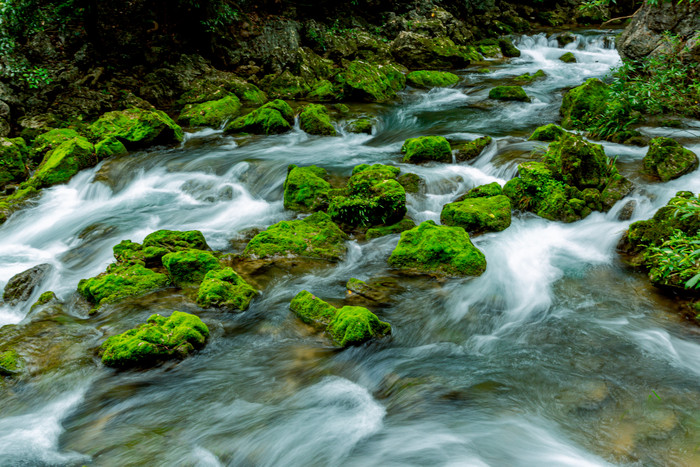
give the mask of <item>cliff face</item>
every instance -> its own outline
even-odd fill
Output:
[[[670,44],[664,40],[666,30],[680,38],[682,46],[680,54],[681,59],[687,63],[696,63],[696,69],[700,69],[700,2],[691,3],[686,0],[679,4],[674,1],[669,3],[661,3],[657,5],[644,4],[635,15],[620,37],[617,42],[617,48],[622,58],[637,61],[671,52]]]

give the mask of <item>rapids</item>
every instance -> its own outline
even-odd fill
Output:
[[[213,332],[208,347],[183,362],[146,371],[113,372],[93,362],[77,364],[13,388],[0,397],[0,465],[121,465],[262,466],[358,465],[591,466],[615,464],[700,466],[700,332],[675,315],[675,303],[654,290],[643,275],[624,269],[614,248],[629,222],[649,217],[679,190],[700,191],[700,171],[664,184],[651,184],[637,175],[646,149],[603,142],[608,157],[617,157],[622,172],[639,186],[632,196],[638,204],[631,221],[616,219],[623,204],[568,225],[525,214],[515,216],[509,229],[472,239],[485,254],[489,265],[482,277],[445,281],[395,276],[385,262],[400,238],[398,234],[362,243],[351,239],[349,257],[335,267],[272,277],[248,311],[239,314],[201,313]],[[280,136],[234,139],[215,129],[190,133],[181,147],[151,150],[108,161],[73,178],[70,183],[45,190],[38,204],[13,215],[0,229],[0,289],[15,274],[43,262],[54,266],[47,280],[26,304],[0,307],[0,325],[23,322],[38,294],[51,289],[69,305],[79,279],[99,274],[112,260],[112,247],[124,238],[137,242],[156,229],[201,230],[212,248],[234,252],[251,231],[294,216],[282,207],[282,188],[288,164],[323,166],[335,174],[348,175],[357,163],[387,163],[422,176],[426,189],[408,197],[408,213],[416,222],[439,219],[441,207],[474,186],[495,181],[504,184],[542,143],[525,141],[535,127],[557,121],[562,91],[590,77],[604,77],[620,60],[612,44],[615,31],[580,31],[565,51],[543,33],[516,39],[523,56],[494,64],[488,74],[463,69],[458,87],[427,91],[406,90],[395,105],[351,105],[352,110],[378,116],[374,135],[309,136],[298,129]],[[337,303],[344,298],[346,281],[350,278],[396,277],[402,288],[393,304],[375,312],[393,326],[392,338],[339,352],[293,317],[287,304],[301,288]],[[493,136],[493,143],[472,163],[413,165],[400,163],[399,149],[406,138],[431,134],[458,137]],[[197,310],[177,295],[166,294],[157,300],[142,299],[84,321],[99,334],[128,329],[155,312]],[[487,101],[488,89],[511,78],[543,69],[548,78],[525,87],[532,103],[495,103]],[[700,122],[688,122],[683,129],[643,128],[646,134],[672,136],[700,155]],[[86,340],[80,351],[90,354],[104,338]],[[557,58],[571,50],[579,62],[565,65]]]

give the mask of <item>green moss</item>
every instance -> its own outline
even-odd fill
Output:
[[[81,170],[92,166],[97,163],[97,158],[95,154],[95,147],[88,141],[84,138],[78,137],[61,144],[47,154],[32,178],[32,185],[38,188],[47,187],[53,185],[67,182],[76,174]]]
[[[532,133],[528,139],[530,141],[534,140],[538,141],[542,141],[549,142],[554,141],[562,137],[566,132],[564,129],[557,125],[553,124],[547,124],[539,127]]]
[[[150,234],[144,239],[143,246],[145,248],[151,247],[164,249],[170,252],[186,249],[207,250],[211,250],[206,241],[201,231],[196,230],[186,231],[159,230]]]
[[[605,185],[610,172],[608,165],[608,160],[601,145],[588,142],[578,135],[564,134],[561,138],[550,144],[549,149],[542,160],[566,183],[579,189],[590,188],[602,189]]]
[[[373,102],[384,102],[396,97],[396,93],[405,87],[406,78],[396,66],[389,64],[382,65],[374,64],[359,60],[355,60],[349,64],[345,70],[336,77],[339,86],[343,88],[344,98],[349,99]]]
[[[608,87],[598,79],[592,78],[581,85],[572,89],[564,95],[560,111],[562,118],[562,127],[568,129],[583,127],[593,122],[605,109],[608,96]]]
[[[102,345],[100,349],[102,361],[106,366],[118,368],[145,367],[152,366],[163,360],[185,357],[204,346],[209,335],[208,327],[196,315],[175,311],[168,318],[155,314],[148,318],[147,323],[121,334],[110,337]]]
[[[197,303],[200,307],[209,308],[213,307],[231,311],[244,311],[248,308],[251,301],[258,295],[258,291],[246,282],[230,267],[222,268],[209,271],[205,276],[198,290]]]
[[[657,177],[663,182],[677,178],[698,168],[698,158],[696,154],[685,148],[675,140],[663,137],[656,137],[651,140],[649,144],[649,149],[642,162],[642,169],[643,173]]]
[[[464,195],[455,201],[462,201],[468,199],[479,198],[484,197],[488,198],[498,196],[503,194],[502,187],[496,182],[491,182],[493,183],[478,186],[470,190]]]
[[[304,212],[312,212],[323,208],[328,202],[328,193],[331,188],[330,183],[326,180],[327,176],[326,170],[322,168],[314,166],[306,167],[299,167],[291,165],[284,183],[284,208]]]
[[[492,142],[492,138],[489,136],[483,136],[473,141],[456,144],[452,146],[452,150],[455,150],[455,159],[459,162],[465,162],[474,159],[479,156],[488,145]]]
[[[191,250],[183,250],[167,254],[162,257],[162,262],[168,273],[173,284],[181,288],[198,284],[203,280],[205,275],[210,271],[222,268],[218,260],[212,253],[206,251],[190,249]]]
[[[406,194],[404,188],[396,179],[400,171],[400,168],[379,164],[371,165],[364,164],[354,167],[353,174],[348,181],[346,189],[340,194],[331,197],[328,212],[333,221],[349,227],[373,225],[396,222],[406,214]]]
[[[60,128],[58,129],[53,129],[47,132],[41,134],[36,137],[32,145],[29,157],[34,164],[38,164],[43,160],[46,153],[56,148],[64,142],[71,140],[80,136],[77,131],[70,129]]]
[[[373,121],[368,118],[359,118],[349,123],[346,128],[348,132],[356,134],[372,134],[373,125]]]
[[[291,130],[294,122],[294,113],[290,106],[284,101],[278,99],[268,103],[244,116],[237,118],[226,126],[225,133],[239,133],[244,132],[258,134],[278,134]]]
[[[260,106],[264,104],[268,101],[267,95],[256,86],[240,78],[236,78],[228,82],[226,86],[232,92],[239,98],[241,102],[247,105]]]
[[[407,76],[407,83],[413,87],[422,88],[449,87],[458,83],[461,79],[456,75],[449,72],[435,71],[421,70],[410,72]]]
[[[285,70],[281,73],[276,75],[265,75],[260,82],[260,86],[264,89],[271,98],[296,99],[300,99],[311,92],[311,87],[304,78],[298,76],[294,76],[289,70]]]
[[[370,240],[384,236],[393,234],[397,234],[414,228],[416,226],[413,220],[405,218],[400,221],[394,224],[372,228],[368,229],[366,233],[366,239]]]
[[[337,311],[335,307],[316,297],[304,289],[296,295],[290,304],[290,309],[305,323],[318,328],[325,328],[330,322]]]
[[[391,332],[391,328],[390,324],[379,320],[375,315],[365,308],[354,306],[344,306],[335,313],[327,328],[329,334],[337,345],[344,347],[355,345],[359,345],[371,339],[385,336]]]
[[[338,100],[339,96],[341,92],[334,84],[327,80],[318,80],[313,86],[307,97],[308,100],[315,101],[328,102]]]
[[[212,101],[216,101],[224,98],[230,95],[230,93],[226,88],[225,83],[205,78],[202,78],[194,81],[190,86],[190,88],[182,94],[176,102],[180,106],[196,104]]]
[[[132,108],[122,111],[115,111],[106,113],[90,126],[90,130],[96,139],[100,140],[113,137],[121,141],[127,148],[158,144],[168,144],[182,141],[184,135],[182,129],[169,117],[163,111],[153,110],[147,110],[136,108]]]
[[[348,250],[345,241],[347,237],[330,218],[326,213],[318,212],[301,220],[283,221],[273,225],[253,238],[246,247],[243,255],[255,259],[261,259],[279,257],[298,256],[336,261],[342,259]]]
[[[404,143],[401,150],[404,153],[403,162],[410,163],[417,163],[430,161],[447,162],[452,162],[452,151],[449,143],[443,136],[425,136],[421,137],[407,139]]]
[[[55,294],[55,293],[51,291],[47,291],[47,292],[42,293],[36,302],[31,306],[31,310],[33,310],[38,307],[46,304],[52,301],[58,300]]]
[[[234,95],[229,95],[221,99],[197,104],[187,104],[182,111],[178,119],[178,121],[188,126],[202,126],[218,128],[225,122],[234,119],[240,115],[241,105],[240,100]]]
[[[517,76],[512,80],[516,83],[522,85],[532,84],[533,82],[541,80],[546,79],[547,75],[544,71],[540,69],[536,72],[534,74],[526,73],[522,75]]]
[[[515,101],[530,102],[530,99],[521,86],[498,86],[493,88],[489,92],[489,98],[492,99],[504,101]]]
[[[8,350],[0,353],[0,376],[10,376],[18,372],[20,368],[21,362],[19,354],[13,350]]]
[[[27,155],[28,151],[25,142],[22,138],[16,138],[12,139],[0,137],[0,189],[10,183],[24,181],[28,174],[26,166]]]
[[[402,233],[400,241],[389,258],[389,264],[393,267],[405,270],[422,273],[433,273],[450,276],[459,276],[480,275],[486,270],[486,261],[483,253],[473,246],[467,233],[461,227],[439,226],[432,221],[425,221],[415,228]]]
[[[481,55],[487,58],[498,58],[501,54],[501,48],[497,45],[491,45],[481,44],[483,45],[478,45],[477,49]]]
[[[459,226],[470,232],[478,232],[501,231],[510,226],[511,220],[511,204],[509,198],[503,195],[498,196],[469,198],[460,202],[450,203],[444,206],[441,213],[441,221],[444,225],[455,226]]]
[[[504,57],[520,57],[521,53],[519,49],[516,48],[510,39],[506,38],[501,38],[498,40],[498,44]]]
[[[167,286],[169,281],[167,276],[153,271],[140,264],[130,264],[113,264],[108,267],[106,272],[92,278],[81,280],[78,285],[78,292],[90,302],[98,306],[114,302],[130,296],[137,296]]]
[[[317,135],[334,136],[337,134],[335,129],[331,122],[329,114],[325,106],[318,104],[307,104],[303,109],[300,115],[300,128],[308,134]]]
[[[404,188],[407,193],[415,193],[419,192],[421,187],[422,181],[421,177],[416,174],[412,173],[404,173],[397,178],[397,180]]]
[[[559,60],[565,63],[575,63],[577,62],[576,58],[572,52],[568,52],[559,57]]]
[[[126,155],[128,151],[122,142],[117,139],[113,137],[112,137],[99,141],[95,146],[95,153],[98,160],[102,160],[108,157],[116,157]]]

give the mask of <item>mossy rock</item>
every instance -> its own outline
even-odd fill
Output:
[[[349,133],[358,134],[365,134],[372,135],[373,123],[372,119],[363,117],[352,121],[348,123],[346,129]]]
[[[266,135],[283,133],[291,130],[294,123],[294,113],[290,106],[284,101],[278,99],[268,103],[244,116],[239,117],[225,127],[225,133],[244,133],[262,134]]]
[[[326,329],[336,344],[343,347],[359,345],[372,339],[383,337],[391,332],[391,324],[379,320],[377,316],[364,307],[352,306],[344,306],[337,311]]]
[[[433,161],[450,163],[452,160],[452,151],[449,142],[443,136],[421,136],[423,137],[410,138],[405,141],[400,152],[404,153],[403,162],[410,163],[417,163]]]
[[[371,279],[367,282],[354,278],[349,279],[346,284],[347,293],[346,297],[352,300],[363,299],[369,300],[375,304],[390,304],[393,302],[392,295],[402,289],[397,280],[390,277],[378,277]]]
[[[337,309],[326,302],[316,297],[308,291],[304,290],[296,295],[290,304],[290,309],[305,323],[318,328],[325,328],[335,315]]]
[[[546,73],[541,69],[532,74],[527,73],[517,76],[512,80],[519,85],[524,85],[531,84],[537,81],[546,79],[547,77]]]
[[[291,165],[288,169],[288,173],[284,183],[284,208],[304,212],[312,212],[324,208],[328,203],[328,193],[331,189],[326,170],[317,166],[299,167],[295,165]]]
[[[408,218],[405,218],[400,221],[394,224],[376,227],[368,229],[365,235],[366,240],[370,240],[388,235],[397,234],[415,228],[416,225],[414,221]]]
[[[53,291],[48,291],[41,294],[37,301],[32,304],[30,311],[32,311],[37,308],[53,302],[58,302],[58,299],[56,295]]]
[[[128,148],[141,147],[158,144],[170,144],[182,141],[184,136],[182,129],[169,117],[164,112],[157,110],[147,110],[134,107],[126,110],[120,111],[107,112],[89,127],[90,131],[97,140],[113,137],[119,140]]]
[[[267,95],[255,85],[246,81],[241,78],[235,78],[226,83],[226,88],[235,94],[243,104],[253,106],[260,106],[264,104],[268,101]]]
[[[575,56],[572,52],[568,52],[559,57],[559,60],[565,63],[576,63],[577,61],[576,57]]]
[[[312,87],[310,92],[306,97],[306,99],[311,101],[330,102],[338,100],[342,94],[342,90],[340,89],[330,81],[324,79],[316,82]]]
[[[29,158],[34,164],[39,164],[44,158],[46,153],[56,148],[60,145],[65,142],[81,136],[78,132],[73,129],[59,128],[38,135],[34,140],[30,151]]]
[[[481,56],[474,46],[457,45],[454,41],[447,37],[431,37],[413,32],[404,31],[392,42],[390,51],[393,57],[408,68],[416,70],[427,69],[438,69],[463,68],[473,61],[481,61]]]
[[[91,303],[96,305],[95,310],[104,304],[116,302],[130,296],[138,296],[167,286],[170,282],[167,275],[152,271],[140,264],[126,264],[113,264],[108,267],[106,272],[89,279],[82,279],[78,285],[78,292]]]
[[[483,44],[477,46],[477,49],[482,56],[486,58],[500,58],[502,54],[499,46],[492,44]]]
[[[162,262],[168,273],[173,284],[180,288],[197,285],[203,280],[205,275],[209,272],[221,268],[218,259],[211,253],[206,251],[190,249],[191,250],[182,250],[167,254],[162,257]]]
[[[218,80],[214,80],[206,78],[201,78],[192,82],[189,89],[180,96],[176,102],[177,106],[183,106],[221,100],[231,95],[227,88],[227,84]]]
[[[166,317],[156,314],[149,317],[147,323],[141,325],[136,328],[111,337],[104,342],[100,348],[101,358],[104,365],[116,368],[130,368],[137,367],[141,368],[153,366],[165,360],[185,358],[196,350],[203,348],[209,335],[209,329],[196,315],[175,311],[170,316]]]
[[[331,197],[328,213],[335,222],[348,227],[367,226],[397,222],[406,214],[406,193],[404,188],[397,180],[400,168],[378,164],[373,165],[363,164],[355,167],[345,190]]]
[[[565,94],[560,109],[560,113],[562,117],[562,127],[566,129],[570,129],[587,126],[596,120],[605,110],[608,97],[608,86],[596,78],[591,78],[581,85],[572,89]]]
[[[489,98],[491,99],[503,101],[511,101],[530,102],[531,100],[521,86],[498,86],[493,88],[489,92]]]
[[[243,256],[252,259],[269,259],[291,257],[302,257],[338,261],[344,258],[348,248],[345,243],[347,236],[331,219],[326,213],[318,212],[301,220],[283,221],[273,225],[253,238],[245,248]]]
[[[450,226],[459,226],[470,232],[480,233],[485,232],[501,231],[510,226],[511,220],[511,204],[509,198],[503,195],[488,197],[479,197],[469,198],[459,202],[449,203],[443,207],[440,218],[442,224]]]
[[[247,310],[252,300],[258,295],[258,291],[247,283],[230,266],[222,269],[213,269],[206,274],[199,288],[197,298],[197,304],[202,307],[207,308],[217,308],[229,311],[243,311]]]
[[[27,301],[33,293],[42,283],[45,279],[48,273],[53,269],[49,263],[43,263],[35,266],[12,276],[6,284],[2,296],[2,300],[8,305],[15,306],[19,303]]]
[[[426,88],[424,89],[439,87],[451,87],[458,83],[461,79],[456,75],[449,72],[439,71],[422,70],[410,72],[407,76],[407,83],[412,86],[418,88]]]
[[[240,100],[234,95],[229,95],[221,99],[197,104],[187,104],[182,111],[178,119],[179,122],[188,126],[203,126],[207,127],[218,128],[225,122],[240,116],[241,106]]]
[[[529,136],[528,141],[540,141],[549,142],[554,141],[560,138],[567,133],[564,129],[557,125],[553,124],[547,124],[539,127]]]
[[[488,145],[492,142],[492,138],[489,136],[483,136],[473,141],[455,144],[450,147],[455,151],[455,158],[457,162],[464,162],[472,160],[478,157]]]
[[[211,250],[200,230],[183,231],[163,230],[158,230],[145,237],[143,244],[143,248],[160,248],[167,252],[173,252],[187,249],[204,250]]]
[[[288,70],[284,70],[283,72],[275,75],[266,75],[260,81],[260,86],[265,90],[269,97],[277,99],[289,99],[294,100],[302,98],[311,92],[311,86],[303,77],[294,75]]]
[[[110,137],[105,139],[98,142],[95,146],[95,155],[98,160],[102,160],[109,157],[114,157],[123,156],[129,153],[124,145],[121,141],[114,137]]]
[[[318,104],[309,104],[305,106],[300,114],[300,128],[305,132],[313,135],[334,136],[338,135],[331,121],[328,111],[325,106]]]
[[[81,170],[94,166],[97,162],[97,157],[95,153],[95,147],[86,139],[82,137],[78,137],[71,140],[68,140],[46,154],[45,158],[37,169],[31,180],[31,184],[37,188],[41,188],[68,182],[71,178]]]
[[[663,182],[678,178],[697,169],[698,167],[698,158],[696,154],[685,148],[675,140],[663,137],[656,137],[651,140],[649,144],[649,149],[642,162],[642,169],[643,173],[657,177]]]
[[[28,151],[24,139],[20,138],[8,138],[0,137],[0,189],[4,188],[7,184],[21,182],[27,179],[28,173],[26,166]]]
[[[19,354],[14,350],[8,350],[0,352],[0,376],[11,376],[15,374],[20,371],[21,367],[21,360]]]
[[[566,134],[550,144],[549,149],[542,160],[567,184],[580,189],[590,188],[603,189],[608,178],[611,174],[608,160],[601,145],[589,142],[577,135]]]
[[[406,78],[399,68],[391,64],[380,65],[358,60],[349,63],[345,70],[335,77],[343,92],[345,99],[372,102],[386,102],[396,97],[398,91],[404,89],[406,82]]]
[[[479,276],[486,270],[486,260],[482,252],[473,245],[466,231],[462,227],[438,226],[432,221],[425,221],[415,228],[402,233],[399,243],[392,253],[388,261],[390,266],[409,272],[444,275],[449,276]]]
[[[423,179],[416,174],[412,173],[405,173],[398,176],[397,180],[404,188],[407,193],[418,193],[420,190],[423,183]]]
[[[480,198],[484,197],[485,198],[495,197],[503,194],[503,190],[498,182],[493,182],[488,184],[478,186],[471,189],[465,194],[454,201],[456,202],[463,201],[467,199]]]
[[[498,40],[498,44],[502,53],[504,57],[521,57],[521,52],[513,43],[510,39],[506,38],[501,38]]]

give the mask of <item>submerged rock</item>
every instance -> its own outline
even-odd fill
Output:
[[[178,119],[178,121],[188,126],[202,126],[218,128],[225,122],[240,116],[241,106],[240,100],[234,95],[229,95],[221,99],[195,104],[187,104],[182,111]]]
[[[479,276],[486,270],[486,260],[482,252],[473,246],[468,235],[462,227],[438,226],[432,221],[425,221],[415,228],[402,233],[400,241],[388,260],[390,266],[409,272],[444,275],[449,276]]]
[[[373,278],[367,282],[354,278],[350,278],[346,284],[347,294],[347,299],[357,299],[361,298],[367,300],[375,304],[388,304],[392,302],[392,295],[401,289],[396,280],[391,278]]]
[[[49,264],[40,264],[14,276],[9,280],[5,287],[3,295],[3,300],[12,306],[14,306],[21,302],[28,300],[34,291],[44,280],[53,267]]]
[[[106,340],[100,348],[102,362],[107,366],[118,368],[145,367],[153,366],[165,360],[185,358],[196,350],[203,348],[209,335],[208,327],[196,315],[175,311],[170,316],[166,317],[156,314],[149,317],[147,323],[118,335],[113,336]]]
[[[325,106],[318,104],[307,104],[303,109],[300,115],[300,128],[305,132],[309,134],[315,135],[336,136],[337,133],[331,121],[328,111]]]
[[[416,138],[410,138],[405,141],[401,150],[404,153],[403,162],[410,163],[416,163],[432,161],[445,162],[452,162],[452,151],[449,143],[443,136],[424,136]]]
[[[416,71],[410,72],[407,76],[407,83],[413,87],[422,88],[447,87],[455,86],[461,79],[456,75],[450,72],[422,70],[420,71]]]
[[[245,133],[262,134],[266,135],[283,133],[291,130],[294,123],[294,113],[288,103],[278,99],[268,103],[244,116],[239,117],[225,127],[225,133]]]
[[[513,101],[530,102],[531,100],[522,87],[518,86],[499,86],[492,88],[489,92],[489,98],[491,99],[505,101]]]
[[[698,158],[696,154],[685,148],[673,139],[662,137],[656,137],[649,142],[649,149],[642,162],[642,167],[643,173],[657,177],[663,182],[677,178],[697,169],[698,167]]]
[[[251,301],[258,295],[258,291],[247,283],[230,267],[220,269],[214,269],[208,272],[204,277],[199,287],[197,298],[197,304],[202,307],[207,308],[218,308],[227,311],[245,311],[249,306]]]
[[[328,203],[328,193],[331,189],[331,185],[327,180],[327,173],[325,169],[316,166],[300,167],[291,164],[288,169],[288,173],[284,183],[284,208],[304,212],[311,212],[325,208]]]
[[[169,117],[163,111],[153,110],[147,110],[134,107],[123,111],[115,111],[106,113],[90,126],[89,129],[96,139],[100,140],[113,137],[119,140],[128,148],[159,144],[170,144],[182,141],[184,135],[182,129]]]
[[[478,157],[488,145],[492,143],[492,138],[489,136],[484,136],[472,141],[454,144],[450,147],[455,151],[455,159],[459,162],[464,162],[472,160]]]

